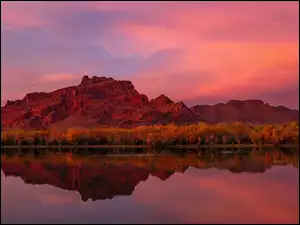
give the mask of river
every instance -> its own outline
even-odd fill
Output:
[[[123,223],[299,223],[299,157],[298,152],[277,150],[267,150],[251,151],[241,154],[204,151],[200,154],[189,152],[182,154],[167,152],[158,154],[104,155],[80,155],[69,152],[65,153],[55,153],[51,152],[34,154],[28,153],[13,152],[1,154],[1,223]]]

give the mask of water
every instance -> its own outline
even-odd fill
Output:
[[[68,153],[23,154],[19,153],[1,154],[1,223],[299,223],[299,183],[298,154],[284,152],[277,150],[255,152],[245,153],[241,155],[206,151],[199,155],[195,153],[179,154],[164,153],[156,155],[150,154],[124,156],[120,155],[108,156],[81,155]]]

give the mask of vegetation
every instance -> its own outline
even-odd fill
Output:
[[[143,126],[129,129],[121,128],[77,128],[73,128],[62,130],[42,130],[38,131],[28,130],[10,130],[2,131],[1,139],[3,146],[16,145],[45,145],[49,146],[54,145],[58,146],[69,145],[150,145],[156,148],[162,148],[166,146],[179,145],[217,145],[221,144],[225,145],[242,144],[254,144],[258,146],[267,144],[276,145],[299,145],[299,126],[298,122],[291,122],[291,123],[272,125],[256,125],[244,123],[233,123],[227,124],[223,123],[217,124],[208,124],[202,123],[189,125],[179,126],[173,124],[167,125]]]

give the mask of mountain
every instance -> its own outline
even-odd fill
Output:
[[[245,101],[231,100],[225,104],[207,105],[197,105],[190,108],[186,106],[183,102],[174,102],[165,95],[161,95],[154,99],[149,100],[147,96],[138,92],[130,81],[118,81],[111,78],[101,77],[92,77],[84,76],[80,84],[76,86],[66,87],[49,93],[43,92],[36,92],[27,94],[23,99],[14,101],[8,101],[1,109],[1,118],[2,128],[43,129],[54,127],[57,128],[107,126],[120,127],[132,127],[144,125],[176,123],[174,124],[181,124],[196,123],[201,121],[210,123],[240,121],[244,122],[263,123],[280,123],[299,120],[298,110],[292,110],[282,106],[274,107],[259,100],[249,100]]]
[[[192,112],[193,112],[200,118],[204,120],[209,123],[230,122],[238,121],[242,122],[246,122],[262,124],[266,124],[283,123],[293,121],[299,121],[299,111],[286,108],[287,107],[280,106],[274,107],[260,100],[252,99],[244,101],[235,100],[231,100],[226,103],[220,103],[212,106],[206,105],[198,105],[191,107]]]

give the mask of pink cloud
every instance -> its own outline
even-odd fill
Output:
[[[222,95],[222,98],[252,98],[256,93],[264,91],[280,90],[287,86],[299,83],[298,78],[298,69],[297,54],[298,44],[294,43],[288,44],[266,45],[266,44],[216,43],[204,43],[189,52],[186,52],[178,59],[171,60],[152,70],[137,74],[133,80],[139,90],[143,90],[145,93],[155,97],[156,92],[165,92],[172,98],[179,100],[185,100],[202,96],[211,97],[216,97]],[[185,71],[181,73],[177,71]],[[147,85],[151,82],[151,86]],[[153,89],[154,85],[157,88]]]
[[[73,74],[65,73],[62,74],[46,74],[39,78],[39,79],[32,81],[32,83],[48,83],[59,82],[73,80],[79,78]]]
[[[63,31],[68,30],[70,35],[77,28],[79,33],[82,27],[75,25],[70,28],[65,26],[63,18],[72,13],[82,10],[95,13],[113,13],[120,14],[125,12],[135,16],[128,19],[109,21],[108,30],[93,33],[94,46],[102,46],[112,57],[129,58],[135,55],[143,57],[150,57],[165,49],[178,49],[183,53],[171,56],[169,60],[163,60],[150,68],[140,69],[129,78],[123,79],[131,79],[139,91],[154,97],[163,92],[176,100],[185,100],[205,97],[210,98],[224,98],[235,97],[238,89],[238,98],[251,98],[254,92],[269,92],[279,91],[294,84],[298,84],[299,54],[299,2],[293,2],[177,2],[126,2],[122,3],[106,2],[65,2],[11,3],[1,3],[3,11],[1,21],[3,27],[9,29],[23,29],[34,26],[38,26],[44,29],[60,24],[60,29],[56,29],[61,41],[65,41]],[[70,71],[65,74],[38,78],[36,82],[50,83],[71,80]],[[92,21],[96,30],[98,28],[95,21]],[[290,96],[294,103],[298,99]],[[57,75],[63,72],[57,70]],[[102,37],[109,33],[107,38]],[[85,37],[89,36],[88,31]]]
[[[175,16],[166,16],[164,23],[168,20],[169,27],[160,25],[132,23],[122,24],[118,29],[123,31],[135,44],[135,48],[130,50],[144,54],[150,54],[161,49],[165,46],[181,49],[185,52],[178,60],[171,60],[167,63],[153,69],[138,73],[134,79],[138,88],[142,91],[154,97],[155,93],[154,89],[166,92],[173,98],[184,100],[193,97],[223,95],[230,90],[239,88],[242,96],[251,98],[251,94],[253,85],[261,90],[276,90],[293,83],[298,83],[298,50],[299,46],[298,39],[298,23],[297,17],[299,13],[294,4],[247,3],[243,4],[230,3],[199,13],[199,8],[191,6],[188,10],[174,11]],[[194,73],[190,74],[186,71],[199,71],[208,70],[215,79],[209,83],[200,81],[207,79],[200,73]],[[109,48],[110,52],[117,52],[113,44]],[[150,86],[144,81],[149,79],[152,81]],[[173,74],[173,78],[171,83],[169,74]],[[214,32],[218,38],[211,37]],[[182,77],[175,79],[175,74]],[[247,29],[245,36],[243,26]],[[267,84],[271,78],[272,85]],[[223,34],[217,33],[221,29]],[[222,35],[226,36],[222,42]],[[232,41],[228,38],[231,34]],[[186,84],[181,80],[186,79]],[[245,94],[241,89],[245,88]]]
[[[40,26],[45,25],[47,24],[47,20],[45,20],[41,17],[39,16],[37,7],[35,7],[36,5],[29,2],[19,2],[1,1],[1,26],[5,27],[7,29],[21,29],[34,26]]]

